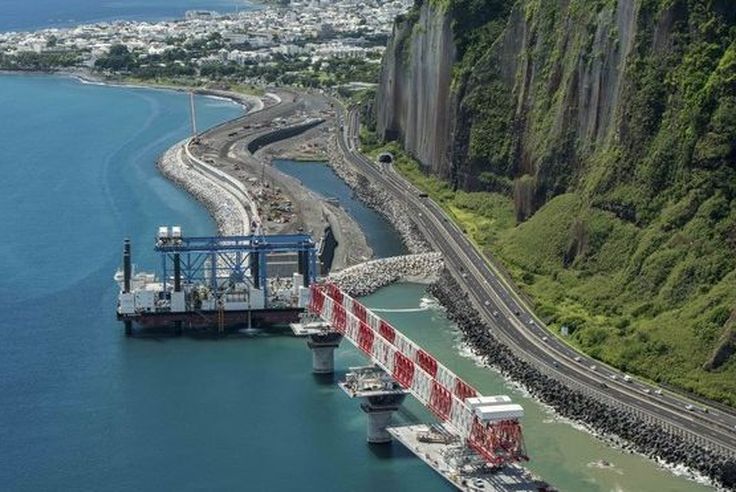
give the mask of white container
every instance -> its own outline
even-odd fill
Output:
[[[186,312],[185,292],[182,291],[178,292],[171,292],[171,312]]]
[[[306,308],[309,303],[310,299],[310,289],[306,287],[300,286],[298,288],[299,292],[298,299],[298,308]]]
[[[150,290],[144,290],[140,291],[135,291],[135,307],[137,311],[149,312],[154,310],[155,303],[155,292]]]
[[[256,310],[260,309],[264,309],[265,305],[264,294],[262,289],[256,289],[251,286],[250,293],[250,309],[254,309]]]
[[[293,281],[292,290],[292,295],[297,296],[299,295],[299,288],[303,286],[303,283],[304,279],[303,275],[295,272],[292,276],[292,283]]]
[[[121,292],[119,295],[119,305],[118,310],[119,314],[135,314],[135,299],[133,293],[125,293]]]
[[[475,408],[475,412],[479,419],[485,422],[489,422],[505,420],[513,420],[518,419],[524,416],[523,408],[517,404],[500,404],[502,405],[483,406]]]
[[[169,235],[169,231],[168,227],[164,226],[160,226],[158,229],[158,236],[157,234],[158,239],[168,239]]]
[[[466,399],[465,402],[469,407],[474,408],[482,406],[487,406],[501,404],[511,403],[511,398],[506,395],[495,395],[493,396],[488,396],[474,397]]]
[[[173,226],[171,229],[171,237],[175,239],[180,239],[182,236],[182,231],[180,226]]]

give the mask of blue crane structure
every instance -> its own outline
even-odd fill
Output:
[[[169,273],[173,273],[174,291],[181,291],[181,282],[191,285],[197,283],[209,286],[214,293],[227,281],[248,283],[259,289],[267,290],[268,267],[267,256],[273,253],[296,253],[298,272],[303,275],[304,288],[316,281],[317,267],[317,257],[316,244],[309,234],[283,234],[281,235],[265,235],[186,237],[157,237],[154,250],[161,253],[163,288],[167,290],[169,279]]]

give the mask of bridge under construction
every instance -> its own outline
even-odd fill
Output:
[[[309,235],[264,235],[184,238],[179,227],[162,227],[157,234],[154,247],[161,255],[161,276],[133,272],[130,241],[124,242],[123,269],[116,274],[120,289],[117,313],[125,325],[127,334],[133,334],[133,323],[142,326],[173,326],[177,332],[196,326],[217,327],[219,332],[231,325],[256,323],[289,324],[295,335],[305,337],[312,352],[312,372],[331,375],[334,371],[334,351],[345,338],[368,357],[369,365],[351,368],[339,386],[350,397],[360,401],[360,407],[367,417],[367,441],[373,445],[388,443],[396,439],[460,490],[535,491],[553,490],[545,483],[537,480],[520,465],[528,460],[520,420],[524,414],[523,408],[506,395],[484,396],[393,326],[332,283],[316,278],[316,246]],[[426,425],[391,426],[392,415],[411,394],[437,418]]]
[[[310,284],[307,308],[301,322],[291,325],[295,335],[307,337],[307,345],[312,351],[312,371],[321,375],[334,372],[334,351],[344,338],[366,355],[372,365],[351,368],[339,385],[348,396],[361,400],[360,407],[367,416],[367,442],[376,444],[388,442],[394,437],[461,490],[551,490],[548,485],[534,478],[519,465],[528,460],[520,420],[524,414],[523,408],[506,395],[484,396],[426,351],[372,311],[330,282]],[[437,422],[429,425],[391,427],[391,416],[400,406],[407,395],[413,396],[436,416]]]

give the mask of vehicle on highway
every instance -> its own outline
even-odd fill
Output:
[[[417,199],[418,190],[405,187],[404,181],[398,183],[386,176],[367,159],[356,160],[355,165],[387,188],[392,194],[408,202],[407,207],[417,216],[420,210],[431,220],[420,220],[418,225],[423,233],[438,240],[437,248],[453,259],[454,274],[463,273],[460,284],[476,305],[485,304],[487,299],[493,298],[492,307],[505,312],[482,309],[482,315],[496,317],[495,327],[510,345],[523,350],[539,341],[546,332],[537,333],[534,328],[523,330],[522,322],[530,323],[531,315],[510,294],[513,287],[498,282],[490,272],[489,267],[478,261],[479,255],[473,253],[472,243],[457,231],[461,228],[443,214],[439,206],[430,202]],[[731,434],[736,435],[736,426],[733,421],[722,421],[711,412],[705,415],[702,403],[694,403],[694,409],[686,409],[687,400],[668,390],[668,395],[663,395],[663,390],[654,385],[641,384],[636,377],[622,385],[626,373],[615,371],[605,365],[600,367],[600,373],[586,374],[583,365],[588,364],[589,371],[594,360],[565,347],[557,347],[557,340],[551,340],[543,351],[532,348],[530,356],[537,358],[543,363],[560,368],[552,371],[591,388],[608,388],[602,392],[614,398],[626,399],[626,403],[670,424],[680,427],[688,433],[700,435],[705,439],[731,448],[736,440]],[[580,366],[568,368],[568,362],[572,357]],[[349,157],[354,153],[345,151],[351,147],[342,144],[341,148]],[[357,140],[357,135],[352,134],[341,136]],[[501,317],[509,319],[510,323],[499,323]],[[719,434],[717,426],[725,427],[726,431]],[[473,267],[473,278],[466,274]]]
[[[595,371],[597,370],[597,366],[595,365],[591,365],[590,368],[591,371]]]
[[[484,303],[485,306],[490,306],[490,301],[488,300],[487,299]]]
[[[690,411],[694,411],[695,409],[695,407],[691,404],[687,404],[685,407],[686,409]]]
[[[420,192],[418,195],[418,197],[422,198],[426,198],[428,197],[428,193],[424,192]]]
[[[623,378],[624,381],[627,382],[632,382],[632,380],[631,376],[627,375],[624,375]]]
[[[546,336],[544,336],[543,335],[542,340],[546,342],[547,340],[548,342],[548,337]]]

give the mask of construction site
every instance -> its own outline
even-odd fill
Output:
[[[394,440],[401,443],[460,490],[552,490],[546,484],[535,479],[521,466],[527,459],[520,420],[524,415],[523,408],[506,395],[484,396],[395,328],[331,282],[318,278],[317,244],[307,234],[200,237],[186,237],[179,226],[161,226],[157,232],[153,247],[160,256],[161,265],[159,274],[133,271],[131,241],[125,240],[123,248],[123,268],[114,275],[119,285],[117,316],[124,323],[126,335],[134,335],[150,329],[167,329],[176,334],[203,329],[222,334],[233,328],[289,324],[295,336],[304,337],[312,354],[312,373],[331,376],[335,370],[334,353],[344,338],[368,357],[368,365],[351,368],[339,386],[347,396],[360,402],[359,408],[366,414],[366,441],[371,445],[387,445]],[[433,414],[436,420],[425,425],[392,426],[392,417],[408,396],[413,396]]]
[[[348,397],[360,401],[359,407],[366,416],[366,441],[371,445],[390,444],[394,438],[459,489],[466,491],[553,491],[547,483],[535,478],[522,464],[528,460],[520,421],[524,415],[523,408],[506,395],[484,396],[393,326],[331,282],[325,281],[310,285],[308,305],[299,323],[291,324],[294,335],[307,338],[307,347],[312,351],[312,372],[323,375],[334,373],[334,352],[344,338],[364,354],[372,364],[350,368],[338,385]],[[401,406],[407,396],[412,396],[430,411],[436,420],[432,423],[392,426],[392,416]]]

